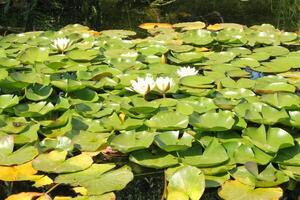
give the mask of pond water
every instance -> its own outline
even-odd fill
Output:
[[[194,0],[185,1],[183,0],[84,0],[80,1],[72,0],[66,1],[54,0],[50,1],[32,0],[0,0],[0,32],[20,32],[34,30],[58,29],[67,24],[80,23],[98,30],[109,29],[127,29],[136,30],[138,25],[145,22],[164,22],[173,23],[187,21],[202,21],[211,24],[221,22],[232,22],[250,25],[266,23],[270,23],[281,29],[292,31],[298,30],[300,23],[299,8],[299,0]]]

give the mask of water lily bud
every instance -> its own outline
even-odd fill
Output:
[[[173,79],[168,77],[160,77],[156,79],[156,85],[158,89],[161,94],[165,94],[167,91],[171,89],[171,88],[174,84]]]
[[[177,70],[177,74],[182,78],[182,77],[191,76],[198,74],[198,70],[194,69],[196,68],[190,67],[181,67],[181,68]]]
[[[64,53],[64,52],[71,44],[70,39],[66,38],[58,38],[54,40],[52,46],[59,51],[59,52]]]
[[[152,90],[153,90],[155,86],[155,82],[152,76],[148,75],[144,78],[138,77],[137,80],[132,80],[131,83],[131,90],[132,90],[144,96]]]

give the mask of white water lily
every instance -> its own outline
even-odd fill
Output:
[[[59,52],[64,53],[64,52],[71,44],[71,43],[70,39],[66,38],[58,38],[54,40],[52,46],[59,51]]]
[[[134,91],[144,96],[152,90],[153,90],[155,86],[155,82],[152,76],[147,74],[145,78],[138,77],[137,80],[131,80],[131,86],[130,90]]]
[[[167,91],[171,89],[174,84],[173,79],[169,77],[158,77],[156,80],[156,85],[160,93],[164,95]]]
[[[177,70],[177,74],[182,78],[183,77],[190,76],[198,74],[198,70],[194,69],[196,68],[190,67],[181,67],[181,68]]]

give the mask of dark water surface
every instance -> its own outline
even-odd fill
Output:
[[[268,23],[272,24],[279,28],[291,31],[298,30],[300,25],[300,0],[0,0],[0,33],[11,32],[19,32],[35,30],[58,29],[68,24],[79,23],[89,26],[97,30],[110,29],[127,29],[136,30],[138,25],[144,22],[165,22],[172,23],[188,21],[202,21],[211,24],[221,22],[234,22],[249,25]]]

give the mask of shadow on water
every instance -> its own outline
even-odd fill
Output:
[[[173,23],[187,21],[195,21],[199,20],[210,24],[222,22],[232,22],[250,25],[266,23],[272,24],[279,28],[292,31],[299,29],[300,23],[300,11],[299,0],[195,0],[186,1],[180,0],[84,0],[80,1],[74,0],[63,1],[59,0],[44,1],[40,0],[2,0],[0,3],[0,33],[19,32],[35,30],[58,29],[68,24],[81,23],[97,30],[110,29],[128,29],[137,30],[138,25],[145,22],[164,22]]]

